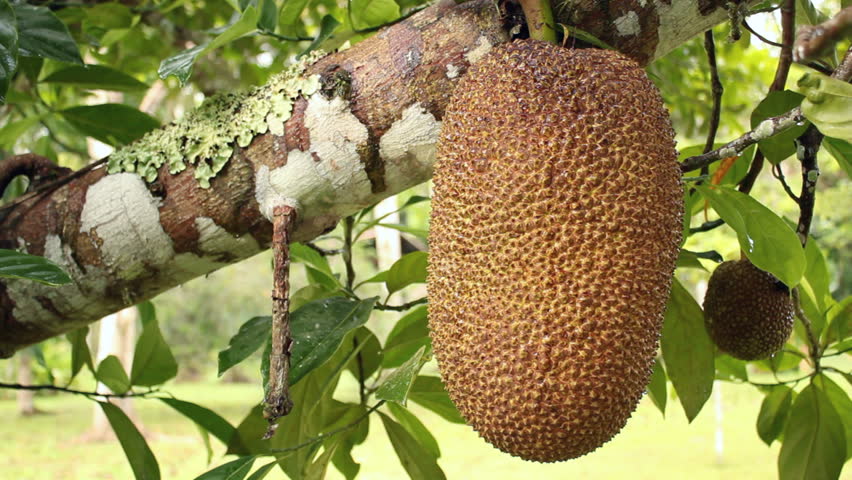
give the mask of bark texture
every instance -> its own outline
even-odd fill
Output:
[[[445,0],[342,52],[330,54],[309,67],[305,75],[318,75],[322,87],[308,98],[298,98],[282,135],[258,134],[245,149],[235,146],[231,159],[206,190],[199,187],[192,167],[173,176],[163,167],[151,184],[132,173],[107,174],[103,168],[92,170],[59,187],[26,197],[12,206],[0,209],[0,248],[19,248],[51,259],[71,273],[74,283],[54,289],[23,281],[0,280],[0,358],[7,357],[22,347],[71,330],[194,278],[268,249],[272,237],[271,207],[285,201],[298,206],[298,220],[293,241],[305,241],[333,228],[340,218],[430,178],[435,145],[446,105],[459,78],[497,43],[509,40],[511,25],[490,0],[475,0],[458,5]],[[645,65],[727,17],[720,0],[620,0],[609,2],[578,0],[561,3],[556,12],[559,23],[578,25]]]

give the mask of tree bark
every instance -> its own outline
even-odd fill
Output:
[[[200,188],[192,167],[173,176],[164,165],[152,184],[133,173],[107,174],[104,168],[95,169],[49,191],[27,196],[11,206],[0,208],[0,248],[19,248],[54,261],[71,274],[74,283],[56,288],[15,280],[0,280],[0,358],[9,356],[20,348],[79,327],[194,278],[267,249],[272,236],[268,208],[284,198],[297,204],[299,220],[293,241],[307,241],[335,227],[338,219],[430,178],[440,123],[453,89],[468,68],[495,45],[510,39],[511,22],[502,17],[491,0],[475,0],[458,5],[451,0],[444,0],[344,51],[327,55],[308,68],[304,76],[318,75],[323,88],[307,98],[298,98],[280,136],[270,132],[255,136],[246,148],[235,147],[232,157],[207,188]],[[577,25],[645,65],[727,17],[721,0],[574,0],[557,7],[557,22]],[[331,88],[339,78],[346,78],[346,89]]]

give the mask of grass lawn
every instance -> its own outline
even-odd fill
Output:
[[[670,398],[666,420],[648,400],[644,400],[623,432],[597,452],[576,460],[558,464],[537,464],[525,462],[501,453],[482,441],[466,426],[449,424],[430,412],[416,411],[439,440],[442,452],[440,463],[450,479],[568,479],[742,479],[755,480],[776,478],[777,442],[769,449],[757,437],[754,426],[762,396],[750,387],[723,384],[720,405],[712,397],[692,426],[687,423],[678,403]],[[91,443],[80,440],[91,424],[93,404],[79,396],[37,397],[37,406],[49,413],[28,418],[17,417],[14,400],[0,400],[0,414],[5,420],[0,426],[0,459],[3,479],[132,479],[132,473],[117,442]],[[194,425],[156,400],[137,400],[136,406],[165,479],[192,479],[208,468],[205,450]],[[238,423],[249,407],[261,397],[259,387],[249,385],[202,383],[173,385],[169,389],[176,397],[202,404],[219,412],[233,423]],[[378,419],[372,419],[369,441],[354,451],[356,461],[362,462],[362,479],[402,479],[406,476],[385,436]],[[221,463],[224,449],[214,438],[214,463]],[[721,434],[722,454],[715,453],[717,425]],[[343,478],[337,472],[330,469],[329,478]],[[274,472],[270,479],[286,478],[279,472]],[[717,420],[717,408],[721,408],[721,419]],[[852,478],[847,471],[843,478]]]

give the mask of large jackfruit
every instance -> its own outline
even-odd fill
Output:
[[[781,349],[791,335],[794,324],[794,306],[788,288],[770,273],[758,269],[747,258],[736,261],[726,261],[716,268],[710,278],[704,301],[705,325],[712,340],[721,350],[736,358],[747,360],[765,359]]]
[[[571,50],[535,41],[518,41],[497,46],[461,79],[445,115],[438,150],[430,231],[429,321],[435,354],[448,392],[462,415],[487,440],[500,449],[526,459],[547,462],[575,458],[594,450],[618,433],[636,406],[649,380],[681,237],[682,191],[670,120],[659,93],[637,64],[615,51]]]

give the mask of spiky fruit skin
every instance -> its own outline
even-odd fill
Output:
[[[445,115],[438,147],[430,230],[429,321],[434,349],[447,390],[462,415],[487,441],[509,454],[541,462],[563,461],[593,451],[620,431],[637,404],[649,380],[681,236],[682,190],[670,119],[657,90],[637,64],[617,52],[597,50],[570,50],[532,40],[497,46],[461,79]]]
[[[794,308],[788,288],[773,275],[759,269],[746,259],[727,261],[719,265],[710,277],[704,301],[704,311],[705,325],[710,336],[719,349],[738,359],[747,360],[765,359],[781,349],[789,338],[794,324]]]

